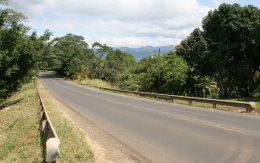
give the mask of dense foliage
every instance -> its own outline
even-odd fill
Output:
[[[260,67],[259,31],[260,15],[260,10],[253,6],[248,6],[242,7],[237,4],[229,5],[231,4],[221,4],[218,9],[209,12],[207,16],[203,20],[202,24],[203,30],[195,29],[194,32],[177,47],[177,54],[184,57],[192,68],[194,68],[192,75],[209,76],[212,80],[216,81],[221,95],[223,97],[228,97],[230,93],[230,90],[236,90],[244,96],[248,96],[259,84],[260,77],[259,73]]]
[[[31,36],[26,35],[29,29],[22,22],[27,18],[21,13],[19,13],[11,9],[0,9],[0,100],[8,96],[12,92],[17,90],[24,82],[28,81],[37,70],[40,58],[44,52],[44,43],[46,40],[41,37],[37,37],[34,32]]]
[[[186,82],[188,69],[188,66],[185,60],[181,57],[177,56],[173,51],[169,53],[161,56],[157,55],[153,55],[153,56],[142,59],[139,64],[136,70],[136,72],[138,76],[139,85],[139,89],[143,91],[148,91],[166,93],[173,93],[177,94],[183,91],[184,89],[183,87]],[[159,88],[159,84],[160,84],[160,91]],[[159,83],[159,79],[160,79],[160,83]],[[159,77],[160,74],[160,78]]]
[[[52,64],[52,69],[56,71],[62,75],[66,75],[71,77],[82,70],[85,67],[89,57],[90,56],[88,48],[88,44],[85,42],[83,37],[71,34],[67,34],[66,36],[55,38],[52,41],[52,48],[51,52],[55,55],[53,56],[51,66]]]
[[[125,89],[129,89],[133,90],[137,89],[138,86],[133,72],[137,64],[136,60],[131,54],[123,52],[119,50],[116,50],[111,53],[108,54],[106,58],[105,65],[104,79],[109,82],[116,85],[120,88]]]

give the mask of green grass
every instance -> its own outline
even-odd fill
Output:
[[[260,100],[258,101],[256,101],[257,108],[260,108]]]
[[[76,80],[75,82],[89,86],[95,87],[99,87],[112,88],[117,88],[113,86],[107,82],[102,80],[96,79],[85,79],[83,80],[79,80],[81,81]]]
[[[47,111],[53,125],[58,136],[61,141],[60,150],[61,154],[59,160],[64,163],[65,162],[71,163],[72,162],[93,162],[93,154],[88,145],[85,138],[86,135],[69,120],[61,111],[58,105],[56,105],[54,101],[51,98],[48,93],[43,86],[39,83],[38,82],[39,87],[39,91],[41,95],[42,99]]]
[[[35,93],[35,88],[33,83],[30,83],[23,86],[20,91],[13,95],[0,105],[0,162],[43,162],[44,158],[43,149],[40,132],[39,121],[40,123],[38,105],[37,105]]]
[[[248,98],[243,98],[239,99],[239,101],[243,102],[248,102],[252,101],[256,103],[257,108],[259,108],[260,110],[260,98],[252,98],[251,100]],[[238,101],[237,99],[230,99],[233,101]]]

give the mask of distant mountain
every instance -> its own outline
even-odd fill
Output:
[[[138,61],[141,60],[141,59],[146,57],[152,55],[154,50],[156,51],[156,55],[158,51],[160,48],[160,54],[164,54],[169,52],[170,51],[175,51],[175,46],[173,45],[169,45],[167,46],[161,46],[155,47],[151,46],[147,46],[139,48],[135,48],[123,47],[114,48],[114,49],[118,49],[124,52],[127,52],[135,56]]]

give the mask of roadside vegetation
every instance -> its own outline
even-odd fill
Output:
[[[51,39],[52,34],[48,29],[42,36],[38,36],[36,32],[29,33],[29,28],[23,24],[26,16],[11,9],[5,8],[0,9],[0,77],[0,100],[6,99],[11,93],[15,91],[24,83],[30,80],[31,76],[41,70],[52,70],[64,76],[81,81],[88,79],[89,84],[95,83],[99,80],[105,81],[113,87],[124,89],[198,97],[229,99],[243,99],[247,98],[251,100],[260,98],[259,90],[260,76],[260,9],[253,6],[241,6],[238,4],[227,4],[223,3],[216,9],[211,11],[202,19],[202,28],[195,28],[191,34],[176,46],[176,50],[165,54],[160,54],[159,51],[154,51],[150,56],[137,61],[133,55],[113,48],[98,42],[89,45],[83,36],[76,35],[69,33],[64,36],[58,37]]]
[[[28,35],[30,28],[23,24],[28,19],[24,14],[16,11],[7,7],[3,7],[7,1],[0,1],[0,51],[0,102],[3,101],[14,92],[18,90],[23,84],[27,83],[31,80],[33,75],[37,73],[39,69],[43,69],[44,66],[42,60],[45,60],[45,54],[48,53],[48,48],[49,46],[48,41],[50,38],[51,34],[48,30],[41,36],[37,36],[36,32],[33,32],[29,35]]]
[[[46,108],[48,114],[61,142],[60,148],[59,148],[61,153],[59,157],[59,161],[62,162],[84,162],[88,163],[93,162],[93,154],[91,150],[86,141],[86,136],[83,131],[82,131],[77,127],[73,123],[60,109],[54,101],[45,89],[41,84],[42,83],[38,82],[38,86],[41,97],[44,104]]]
[[[81,80],[75,80],[76,83],[77,81],[77,83],[89,86],[96,87],[112,88],[118,88],[114,86],[113,86],[107,82],[103,80],[95,79],[86,79],[88,78]]]
[[[176,46],[176,50],[168,53],[159,55],[159,51],[154,51],[150,56],[138,61],[130,54],[112,48],[104,44],[96,42],[90,46],[85,41],[83,37],[71,34],[54,39],[51,46],[51,55],[54,59],[49,63],[49,67],[59,73],[72,79],[81,80],[89,79],[94,80],[98,79],[106,81],[114,87],[124,89],[180,95],[198,97],[229,99],[240,99],[258,100],[260,96],[258,92],[260,80],[260,49],[260,9],[253,6],[241,6],[237,4],[221,4],[218,8],[209,12],[202,20],[202,29],[197,28],[185,39]]]
[[[16,93],[7,99],[5,102],[0,104],[0,162],[42,162],[44,159],[42,139],[40,133],[40,120],[38,106],[36,99],[35,88],[32,82],[25,85]]]

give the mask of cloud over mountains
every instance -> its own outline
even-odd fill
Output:
[[[10,6],[26,14],[29,18],[28,24],[37,31],[42,32],[46,29],[50,29],[56,37],[69,33],[77,34],[85,36],[87,42],[92,43],[95,41],[105,43],[111,46],[124,46],[137,47],[145,45],[150,45],[157,46],[162,45],[177,44],[184,38],[191,33],[194,28],[200,26],[202,18],[204,17],[211,8],[201,4],[196,0],[127,0],[65,0],[18,0],[20,1],[10,0]]]

